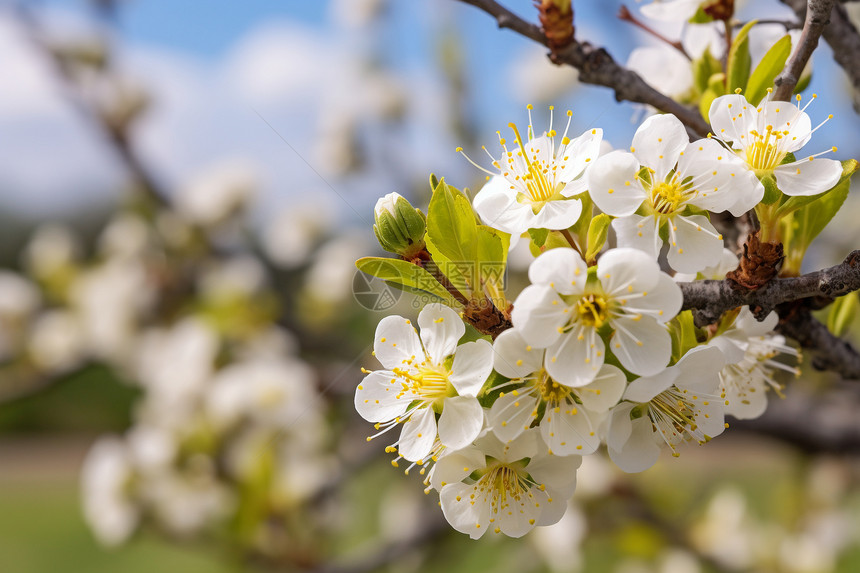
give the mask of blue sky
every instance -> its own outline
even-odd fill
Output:
[[[143,151],[154,170],[161,171],[167,181],[178,183],[208,163],[241,153],[267,170],[267,197],[290,201],[310,188],[331,195],[331,187],[349,198],[350,210],[363,211],[383,192],[402,191],[412,181],[425,180],[430,171],[446,175],[462,186],[479,184],[482,176],[452,152],[463,141],[434,133],[452,113],[438,59],[440,36],[449,31],[465,61],[466,89],[465,115],[475,127],[477,143],[493,146],[496,129],[525,120],[524,103],[536,103],[535,123],[538,130],[545,127],[547,103],[574,110],[573,134],[595,126],[604,127],[605,137],[615,147],[627,147],[641,113],[633,105],[616,103],[609,90],[589,86],[563,91],[552,101],[530,101],[522,67],[531,67],[563,80],[574,76],[570,69],[552,67],[543,56],[543,48],[509,31],[500,31],[486,14],[452,0],[389,0],[387,17],[369,31],[344,30],[331,15],[337,2],[317,0],[129,0],[121,3],[117,42],[128,57],[127,68],[155,92],[156,110],[141,136]],[[325,172],[324,160],[312,157],[313,133],[325,124],[330,89],[344,89],[347,100],[362,85],[361,76],[340,82],[337,77],[350,74],[339,62],[357,52],[393,71],[406,85],[413,110],[409,110],[411,126],[391,135],[386,126],[360,130],[361,137],[369,138],[370,174],[343,179]],[[237,60],[253,68],[263,37],[269,42],[307,36],[308,52],[285,50],[290,57],[268,63],[266,74],[278,75],[288,68],[301,68],[302,60],[313,60],[321,91],[290,102],[284,86],[278,85],[261,103],[256,93],[234,95]],[[812,138],[811,153],[837,144],[841,157],[860,156],[859,119],[852,111],[842,75],[830,60],[826,46],[818,53],[811,91],[818,91],[820,98],[811,111],[814,120],[831,112],[840,117]],[[634,46],[650,41],[639,32],[615,19],[620,0],[580,0],[576,2],[577,37],[604,46],[622,63]],[[72,143],[89,136],[53,130],[47,118],[30,125],[15,117],[14,125],[28,149],[38,153],[45,145],[56,145],[49,154],[60,157]],[[41,4],[68,14],[91,14],[85,0],[48,0]],[[757,1],[740,15],[784,17],[784,8],[774,1]],[[536,18],[531,0],[507,0],[506,5],[527,18]],[[97,162],[90,158],[74,160],[75,165],[94,165],[90,179],[78,172],[84,190],[95,188]],[[22,199],[44,205],[48,196],[62,192],[56,185],[51,191],[21,194]],[[296,151],[291,151],[256,115],[262,114]],[[116,179],[104,182],[101,197],[116,191]],[[407,162],[413,170],[405,179],[398,173]],[[480,149],[472,148],[470,152],[480,160]],[[46,141],[43,132],[51,132],[53,141]],[[57,176],[59,182],[76,178]],[[319,56],[330,47],[333,54]],[[27,180],[23,171],[16,181]]]

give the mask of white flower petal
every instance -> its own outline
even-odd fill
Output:
[[[606,434],[606,444],[609,449],[621,450],[629,439],[632,431],[632,426],[631,411],[638,405],[630,402],[622,402],[610,410],[607,421]]]
[[[548,406],[540,423],[540,429],[541,435],[549,450],[555,456],[587,455],[594,452],[600,444],[600,437],[597,431],[597,420],[591,420],[588,412],[574,404],[566,401],[554,408]]]
[[[638,250],[626,248],[617,248],[607,251],[597,262],[597,277],[606,292],[614,298],[622,298],[632,292],[639,292],[651,290],[658,283],[660,272],[657,262],[645,253]]]
[[[623,317],[613,319],[609,322],[615,331],[610,341],[611,350],[625,368],[631,372],[645,376],[649,376],[657,373],[667,365],[671,356],[671,338],[665,327],[658,323],[652,317],[644,316],[637,321],[633,318]]]
[[[496,524],[505,535],[515,538],[521,537],[533,529],[541,513],[540,502],[546,500],[546,493],[542,492],[536,487],[532,487],[518,499],[508,494],[506,501],[509,507],[499,510]]]
[[[765,126],[773,126],[773,131],[782,134],[780,149],[786,152],[793,152],[804,146],[812,136],[812,127],[811,120],[807,114],[791,103],[779,101],[770,101],[763,106],[762,119]]]
[[[675,270],[686,273],[696,273],[719,262],[722,255],[723,245],[722,235],[717,232],[705,216],[701,215],[694,215],[686,217],[677,215],[670,222],[670,245],[667,256],[669,264]]]
[[[494,434],[503,442],[509,442],[515,439],[524,431],[530,427],[534,419],[537,406],[537,397],[530,394],[508,393],[496,399],[491,408],[488,415],[488,425],[492,427]]]
[[[440,493],[440,502],[443,514],[451,526],[459,532],[468,534],[472,539],[478,539],[486,532],[490,511],[489,503],[483,503],[479,501],[472,503],[470,496],[475,492],[475,497],[480,499],[474,486],[459,482],[446,485]]]
[[[632,291],[620,301],[626,313],[631,314],[640,314],[652,317],[660,323],[665,323],[677,315],[683,305],[683,294],[678,285],[667,275],[661,272],[657,283],[651,290],[642,292]]]
[[[651,376],[644,376],[631,381],[624,392],[623,399],[630,402],[641,403],[646,403],[673,385],[680,373],[677,368],[671,367]]]
[[[624,217],[634,214],[647,196],[636,176],[640,168],[639,162],[632,154],[620,151],[612,151],[596,160],[587,173],[589,194],[600,210],[612,216]]]
[[[493,346],[487,340],[479,340],[472,342],[466,343],[457,347],[452,366],[451,372],[448,378],[460,396],[477,396],[492,371],[494,358]]]
[[[658,257],[663,244],[658,232],[658,220],[652,216],[645,217],[634,214],[626,217],[620,217],[613,220],[611,224],[616,234],[618,248],[634,248],[647,254],[652,260],[656,261]]]
[[[528,272],[529,280],[536,285],[547,286],[561,294],[578,294],[583,292],[588,268],[581,256],[572,249],[564,248],[555,248],[547,251],[538,256],[530,266]]]
[[[731,141],[734,149],[741,149],[752,143],[750,134],[750,130],[757,129],[759,115],[755,108],[741,94],[729,94],[716,98],[712,103],[709,110],[709,119],[716,136],[725,141]]]
[[[377,327],[374,340],[374,350],[375,356],[384,367],[388,369],[404,367],[404,363],[416,356],[419,362],[424,361],[424,353],[418,335],[410,321],[400,316],[389,316],[382,319]]]
[[[552,344],[561,336],[558,329],[566,324],[569,318],[569,312],[565,312],[567,307],[553,288],[536,285],[530,285],[523,290],[515,301],[511,317],[514,326],[528,343],[537,348],[543,348]]]
[[[536,520],[536,525],[541,526],[546,526],[553,525],[559,522],[566,513],[568,509],[568,501],[571,495],[565,495],[564,492],[556,491],[551,488],[547,487],[545,493],[547,497],[541,504],[541,510],[540,517]]]
[[[651,421],[646,416],[631,421],[631,430],[629,438],[620,449],[608,448],[609,456],[619,468],[628,473],[635,473],[643,471],[653,466],[659,458],[660,448],[653,436]]]
[[[725,364],[725,357],[722,351],[714,346],[699,346],[688,351],[678,362],[675,367],[679,372],[675,385],[679,388],[704,394],[716,393],[719,382],[718,374]]]
[[[689,20],[696,12],[702,0],[654,0],[654,1],[641,7],[642,14],[649,18],[662,21],[675,22],[683,22]]]
[[[493,176],[474,198],[473,203],[475,210],[486,225],[517,236],[528,229],[528,223],[533,217],[530,205],[517,201],[517,192],[510,188],[510,183],[504,178],[500,176]]]
[[[673,99],[682,99],[689,95],[694,85],[694,77],[692,67],[689,60],[676,49],[667,45],[658,45],[656,46],[640,46],[633,49],[630,54],[627,61],[627,68],[637,73],[650,85]]]
[[[511,463],[520,461],[526,458],[531,458],[538,454],[542,448],[539,447],[540,441],[539,432],[537,428],[531,428],[522,432],[517,438],[509,442],[502,444],[502,450],[499,456],[492,456],[506,463]],[[490,450],[486,449],[485,452],[491,455]]]
[[[725,393],[727,403],[729,404],[724,406],[724,413],[739,419],[755,419],[761,416],[766,410],[768,401],[765,383],[757,383],[757,380],[749,379],[747,384],[741,385],[736,383],[729,386],[721,386],[721,392]]]
[[[576,387],[583,386],[593,381],[604,362],[604,343],[593,327],[578,325],[568,332],[562,335],[556,343],[547,348],[545,359],[545,366],[547,371],[554,380],[567,386]]]
[[[577,393],[584,407],[593,412],[604,412],[616,405],[621,398],[627,385],[627,378],[621,370],[612,365],[604,364],[593,382],[580,389]]]
[[[472,396],[457,396],[445,398],[443,405],[443,409],[438,422],[438,430],[439,438],[443,445],[453,450],[458,450],[471,444],[478,436],[483,426],[484,416],[483,410],[477,399]]]
[[[556,158],[560,166],[556,175],[557,180],[568,182],[572,181],[597,159],[599,155],[603,134],[603,129],[595,128],[585,132],[569,142],[567,146],[559,150]],[[566,196],[573,196],[566,194],[566,189],[561,192]]]
[[[778,188],[787,196],[811,196],[820,194],[832,188],[839,180],[842,174],[842,167],[840,161],[818,158],[813,160],[808,159],[778,166],[774,170]]]
[[[373,423],[389,421],[405,413],[409,404],[415,397],[411,392],[403,393],[401,384],[403,379],[391,372],[382,370],[369,373],[357,387],[354,402],[356,410],[362,418]]]
[[[574,492],[576,484],[576,471],[580,467],[582,460],[581,456],[576,455],[564,456],[550,455],[546,453],[541,453],[532,457],[525,469],[537,483],[562,494],[565,498],[569,498]]]
[[[578,199],[558,199],[545,202],[538,212],[529,221],[528,228],[540,228],[552,230],[560,230],[569,228],[578,220],[582,212],[582,202]]]
[[[459,315],[452,309],[440,303],[432,303],[425,306],[419,314],[418,321],[421,330],[420,337],[427,355],[433,364],[438,364],[455,352],[459,339],[465,334],[465,326]]]
[[[456,451],[446,452],[433,467],[431,481],[432,486],[439,491],[446,485],[459,482],[476,470],[486,468],[486,461],[484,453],[476,447],[470,446]]]
[[[430,454],[437,435],[437,426],[434,410],[430,407],[425,407],[417,410],[404,422],[398,444],[398,452],[407,460],[412,462],[423,459]]]
[[[494,369],[499,373],[509,378],[521,378],[538,371],[542,367],[544,353],[543,349],[535,349],[528,344],[517,329],[510,329],[501,333],[496,339],[493,344],[494,358]]]
[[[652,177],[654,181],[663,181],[676,164],[682,152],[689,143],[689,139],[685,127],[678,118],[671,114],[661,114],[648,117],[637,130],[632,140],[632,151],[639,164],[653,169]]]

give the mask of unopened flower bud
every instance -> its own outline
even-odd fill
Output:
[[[374,212],[375,217],[374,232],[381,246],[386,250],[408,259],[412,258],[426,246],[423,239],[426,227],[426,219],[422,212],[415,208],[403,197],[393,191],[378,200]]]

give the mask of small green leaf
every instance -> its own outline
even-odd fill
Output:
[[[431,190],[434,191],[439,184],[439,179],[435,176],[436,175],[431,173],[429,181],[430,181]]]
[[[709,50],[705,50],[701,56],[693,61],[694,84],[696,88],[700,93],[705,91],[709,85],[711,77],[715,74],[722,72],[721,64],[719,60],[714,57]]]
[[[765,192],[762,201],[763,205],[772,205],[779,201],[782,196],[782,192],[778,189],[775,177],[771,174],[767,174],[760,179],[765,189]]]
[[[688,21],[689,23],[694,24],[704,24],[709,23],[714,21],[712,17],[704,11],[704,10],[700,5],[696,12]]]
[[[510,235],[483,225],[478,227],[478,254],[477,258],[478,276],[485,295],[492,300],[494,305],[501,310],[505,310],[507,306],[507,301],[504,290],[504,284],[507,256],[510,243]]]
[[[549,230],[545,229],[528,229],[528,233],[530,237],[532,242],[535,246],[539,248],[543,246],[546,242],[547,238],[549,234]]]
[[[785,35],[769,49],[750,76],[746,85],[745,96],[747,100],[754,105],[758,105],[767,93],[767,88],[773,85],[774,79],[782,70],[791,51],[791,39],[789,35]]]
[[[574,225],[569,229],[576,239],[579,245],[585,245],[587,240],[587,233],[593,216],[594,206],[589,194],[585,192],[576,197],[582,202],[582,208],[580,216]]]
[[[827,324],[829,330],[836,336],[840,337],[846,334],[855,319],[860,308],[860,298],[858,298],[858,292],[855,291],[836,299],[833,304],[828,315]]]
[[[751,28],[758,22],[754,20],[745,25],[738,33],[732,43],[729,53],[727,63],[727,77],[726,86],[727,92],[733,92],[738,88],[743,89],[747,84],[750,76],[751,60],[749,49],[749,39],[748,35]]]
[[[697,334],[698,330],[694,323],[692,311],[688,310],[680,313],[668,323],[669,332],[672,338],[672,352],[673,362],[676,362],[691,349],[699,345]]]
[[[604,245],[606,241],[611,220],[609,215],[602,213],[592,219],[591,223],[588,228],[587,241],[586,261],[593,261]]]
[[[857,171],[860,166],[855,160],[842,161],[843,173],[838,183],[828,191],[820,195],[813,201],[798,209],[791,215],[784,218],[784,244],[786,252],[785,269],[799,274],[801,264],[806,251],[812,242],[823,230],[839,210],[847,197],[850,188],[851,176]]]
[[[443,178],[434,191],[429,204],[427,218],[427,233],[425,239],[428,244],[428,249],[435,260],[438,255],[457,264],[476,260],[477,244],[477,221],[469,200],[458,190],[446,184]],[[432,243],[433,249],[429,248]]]
[[[699,109],[700,113],[704,118],[708,118],[709,114],[710,108],[714,100],[721,95],[715,91],[711,89],[706,89],[703,93],[699,101]]]
[[[378,257],[365,257],[356,261],[356,267],[363,272],[383,280],[388,284],[412,292],[419,292],[429,294],[436,297],[449,306],[456,307],[462,306],[456,300],[428,271],[421,267],[404,260]]]

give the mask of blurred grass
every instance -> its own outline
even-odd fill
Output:
[[[240,571],[219,561],[217,552],[171,544],[148,536],[141,536],[118,550],[108,550],[98,545],[87,529],[80,510],[77,485],[70,475],[22,482],[0,478],[0,569],[5,573],[56,573],[60,571],[77,571],[91,573],[150,573],[154,571],[166,571],[188,573],[230,573]]]

